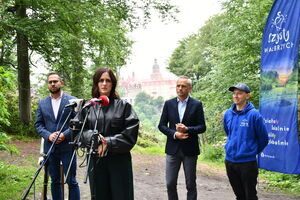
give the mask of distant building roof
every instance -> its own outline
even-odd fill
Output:
[[[156,98],[161,95],[165,100],[170,98],[174,96],[176,96],[176,84],[177,78],[164,78],[161,72],[160,73],[160,68],[157,62],[156,58],[152,67],[152,73],[151,73],[149,78],[143,79],[138,80],[135,76],[133,72],[131,77],[127,77],[127,79],[122,78],[119,82],[119,86],[122,90],[123,93],[122,98],[127,99],[129,102],[133,103],[135,98],[138,93],[143,92],[144,92]]]

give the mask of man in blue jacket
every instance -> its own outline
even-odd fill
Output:
[[[169,100],[165,102],[158,127],[161,132],[167,136],[167,141],[165,150],[166,154],[166,178],[168,197],[169,200],[178,200],[177,186],[178,173],[182,162],[185,174],[187,193],[187,200],[197,200],[196,175],[196,170],[197,158],[200,153],[198,139],[198,134],[205,132],[206,128],[202,103],[199,101],[189,96],[189,93],[192,89],[192,80],[185,76],[181,76],[177,81],[176,86],[177,97]]]
[[[72,152],[72,147],[69,143],[70,139],[69,119],[65,126],[63,128],[62,126],[67,117],[70,112],[72,112],[71,118],[75,116],[75,114],[71,108],[64,108],[69,102],[70,99],[76,98],[62,92],[61,88],[64,84],[60,76],[56,73],[49,73],[47,80],[48,88],[50,92],[50,96],[43,99],[39,102],[38,108],[36,112],[36,118],[35,127],[38,133],[43,137],[45,141],[44,148],[44,152],[47,153],[58,135],[59,135],[59,130],[63,129],[61,133],[54,148],[51,153],[48,161],[48,165],[49,173],[51,177],[51,191],[53,200],[62,200],[62,193],[60,185],[61,185],[60,168],[60,162],[62,162],[65,175],[68,168],[71,160]],[[79,187],[76,178],[76,159],[72,162],[69,177],[67,181],[69,188],[69,200],[79,200],[80,196]]]
[[[258,200],[256,188],[258,173],[258,168],[256,160],[256,156],[263,150],[268,143],[268,134],[262,117],[258,111],[254,107],[252,103],[248,102],[250,95],[250,88],[244,83],[238,83],[238,84],[229,88],[232,93],[234,104],[225,112],[223,124],[225,132],[227,136],[227,141],[225,147],[226,155],[225,162],[227,174],[237,200]]]

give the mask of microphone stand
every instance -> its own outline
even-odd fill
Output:
[[[87,120],[87,118],[90,112],[89,108],[85,116],[84,121],[81,128],[78,136],[74,142],[70,142],[70,144],[74,145],[74,148],[71,160],[70,161],[66,175],[66,179],[65,184],[66,184],[69,177],[69,173],[72,165],[72,163],[75,158],[76,152],[80,146],[80,139],[83,133],[83,130]]]
[[[100,113],[102,107],[101,106],[100,104],[99,107],[100,105],[98,115],[96,113],[96,120],[94,128],[92,137],[91,146],[89,152],[87,154],[88,158],[87,159],[87,168],[86,170],[84,183],[87,183],[89,167],[90,165],[90,161],[92,154],[96,154],[93,150],[98,148],[98,142],[95,141],[98,141],[98,136],[99,134],[97,130],[98,120]]]
[[[29,187],[26,191],[22,198],[22,200],[26,200],[26,196],[27,197],[29,193],[31,188],[35,182],[35,181],[43,167],[44,167],[50,156],[52,152],[52,150],[56,147],[53,145],[55,145],[65,125],[68,121],[71,115],[73,110],[72,109],[69,113],[62,126],[58,133],[58,134],[54,141],[50,147],[50,148],[45,156],[45,157],[42,163],[36,172],[32,181]]]
[[[48,165],[46,162],[44,169],[44,178],[42,197],[43,200],[47,200],[47,188],[49,175],[48,172]],[[43,156],[45,156],[44,154]]]

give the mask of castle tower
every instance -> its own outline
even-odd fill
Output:
[[[162,75],[161,75],[159,66],[157,62],[157,59],[154,59],[154,63],[152,69],[151,79],[154,80],[162,80]]]

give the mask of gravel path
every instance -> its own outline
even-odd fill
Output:
[[[165,156],[159,155],[148,155],[133,153],[132,156],[133,160],[134,182],[134,194],[136,200],[166,200],[167,196],[164,177],[165,171]],[[234,196],[225,173],[224,171],[212,167],[199,162],[197,166],[197,179],[198,199],[209,200],[233,200]],[[32,161],[37,159],[39,155],[39,141],[38,140],[31,142],[27,142],[13,141],[20,151],[20,155],[14,155],[12,156],[6,152],[0,151],[0,160],[10,164],[23,165],[33,165],[37,167]],[[300,196],[293,196],[284,194],[267,192],[263,189],[263,184],[259,184],[258,190],[259,200],[300,200]],[[90,200],[89,184],[83,184],[86,168],[78,168],[77,176],[80,187],[82,200]],[[185,179],[181,168],[178,181],[178,189],[179,199],[186,199]],[[28,199],[33,199],[33,197],[29,197]]]
[[[167,200],[167,195],[164,176],[165,172],[165,156],[155,155],[143,155],[132,152],[134,177],[134,194],[136,200]],[[210,166],[199,163],[197,167],[197,179],[198,199],[209,200],[231,200],[235,199],[234,195],[227,179],[225,172],[217,169],[212,169]],[[259,200],[293,200],[300,199],[300,197],[291,196],[284,194],[270,193],[263,190],[262,184],[260,184],[258,188]],[[81,198],[84,200],[90,199],[89,187],[88,184],[83,184],[85,168],[78,169],[78,179],[81,190]],[[178,180],[178,191],[179,199],[186,199],[186,193],[183,169],[181,167]]]

